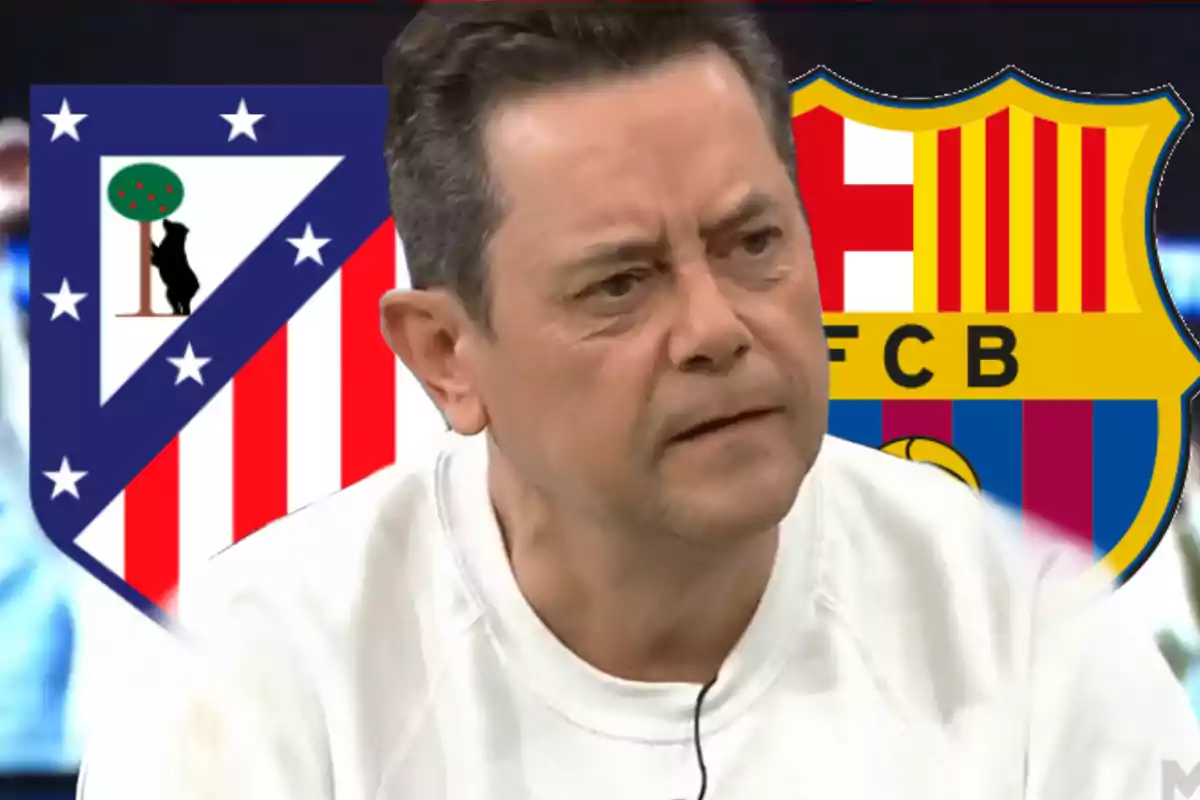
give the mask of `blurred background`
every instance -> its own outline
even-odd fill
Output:
[[[46,542],[30,514],[27,496],[27,361],[25,317],[29,309],[29,246],[27,125],[30,83],[164,84],[185,83],[377,83],[382,52],[412,13],[400,3],[327,6],[181,3],[67,12],[48,0],[36,5],[7,3],[0,10],[0,797],[70,797],[81,741],[119,678],[119,653],[135,635],[151,640],[157,634]],[[1013,64],[1054,85],[1100,93],[1128,93],[1173,84],[1186,102],[1200,105],[1200,8],[1133,6],[1033,8],[982,2],[959,7],[860,2],[839,6],[762,6],[769,32],[784,54],[789,75],[799,75],[821,63],[864,87],[899,96],[931,96],[962,90]],[[1118,596],[1159,635],[1163,653],[1200,706],[1196,610],[1200,492],[1185,502],[1164,542]],[[1200,134],[1185,134],[1165,172],[1156,219],[1161,267],[1177,307],[1195,331],[1200,325]]]

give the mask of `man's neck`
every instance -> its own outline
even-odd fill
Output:
[[[586,520],[563,520],[534,494],[503,478],[492,477],[492,497],[516,580],[525,598],[549,629],[576,655],[605,673],[628,680],[703,683],[712,679],[753,618],[772,570],[778,543],[777,528],[720,548],[702,546],[669,533],[613,531]]]

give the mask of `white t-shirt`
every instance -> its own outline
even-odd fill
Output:
[[[580,660],[549,632],[523,598],[510,568],[486,490],[486,441],[451,437],[439,455],[417,469],[392,468],[274,524],[216,558],[204,579],[183,595],[181,609],[189,643],[176,665],[149,665],[120,727],[91,745],[80,786],[86,800],[691,800],[701,787],[692,723],[698,685],[636,683],[607,676]],[[702,706],[700,739],[708,775],[707,800],[788,798],[922,800],[1163,800],[1164,759],[1177,759],[1185,778],[1200,757],[1200,735],[1183,693],[1146,633],[1128,630],[1106,602],[1074,606],[1046,588],[1078,566],[1020,531],[1012,520],[939,471],[829,437],[782,528],[780,551],[760,608]]]

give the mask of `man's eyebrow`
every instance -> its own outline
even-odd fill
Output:
[[[743,224],[776,208],[778,204],[770,195],[757,191],[753,191],[746,196],[733,210],[714,222],[707,223],[701,227],[701,234],[706,239],[714,235],[731,229]]]
[[[589,247],[576,257],[569,260],[564,266],[571,271],[608,266],[622,263],[655,260],[661,257],[664,248],[663,241],[640,237],[616,241],[598,243]]]
[[[592,269],[632,262],[641,262],[660,259],[668,248],[665,239],[634,236],[625,239],[594,244],[562,265],[569,271]],[[759,191],[752,191],[742,199],[734,209],[714,222],[701,226],[701,234],[705,238],[727,231],[775,209],[779,204],[769,195]]]

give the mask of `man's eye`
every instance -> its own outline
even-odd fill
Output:
[[[626,272],[611,276],[595,284],[594,288],[596,293],[613,298],[622,298],[636,289],[639,283],[643,280],[643,276],[633,272]]]
[[[769,227],[744,234],[741,238],[740,245],[744,251],[753,256],[762,255],[776,239],[782,235],[782,231],[776,227]]]

